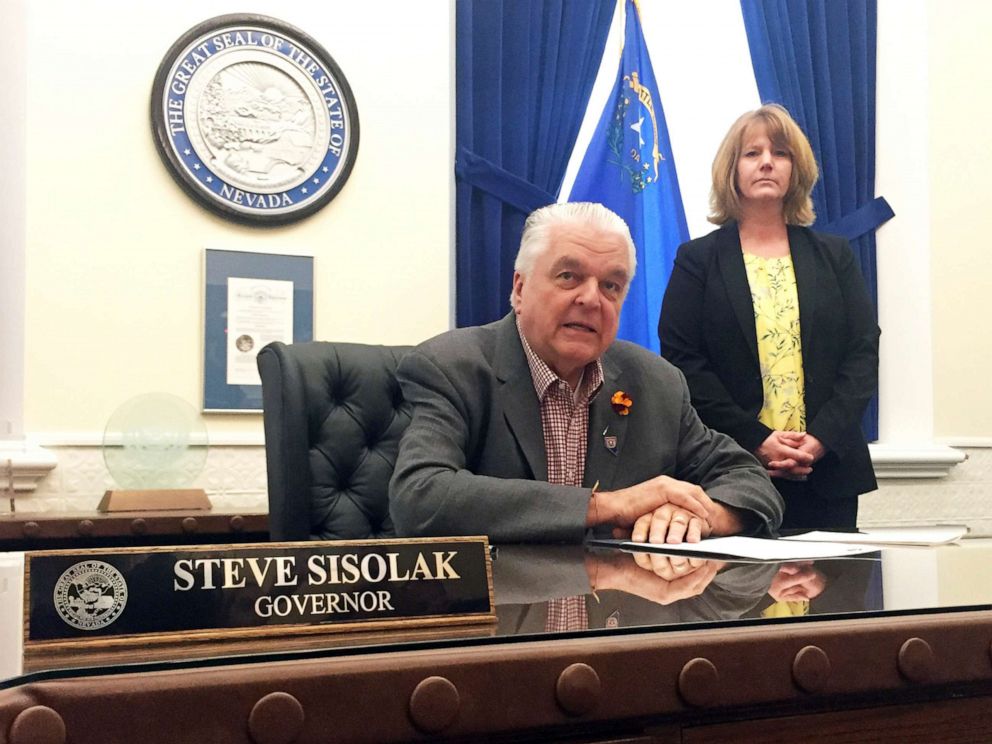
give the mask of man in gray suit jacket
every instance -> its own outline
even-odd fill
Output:
[[[636,345],[615,340],[621,306],[635,269],[635,250],[625,223],[599,204],[557,204],[537,210],[527,220],[516,261],[510,315],[490,325],[454,330],[423,343],[404,357],[397,372],[405,399],[412,405],[412,420],[402,440],[390,489],[390,510],[398,534],[412,536],[488,535],[493,542],[580,542],[589,528],[613,529],[614,535],[655,542],[698,541],[701,537],[742,533],[773,535],[782,520],[783,502],[759,462],[728,438],[705,427],[694,412],[683,375],[663,359]]]

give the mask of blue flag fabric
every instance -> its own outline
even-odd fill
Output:
[[[625,0],[625,32],[623,52],[616,81],[576,177],[568,201],[598,201],[620,215],[628,224],[636,247],[638,267],[622,310],[618,336],[658,352],[657,325],[663,296],[678,246],[688,239],[688,230],[666,123],[660,97],[634,0]]]

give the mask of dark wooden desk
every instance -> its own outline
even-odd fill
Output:
[[[551,549],[500,550],[493,564],[500,625],[387,638],[366,636],[285,645],[269,641],[246,654],[245,643],[153,650],[134,666],[137,651],[87,656],[87,670],[55,669],[73,657],[34,659],[32,674],[0,684],[0,742],[130,742],[139,734],[143,744],[190,742],[274,744],[278,742],[547,741],[708,744],[719,742],[899,742],[992,742],[992,604],[989,600],[992,546],[975,552],[974,601],[945,606],[925,600],[918,606],[880,607],[894,568],[912,580],[924,554],[881,556],[881,567],[856,561],[814,565],[826,579],[826,589],[809,604],[830,614],[774,620],[759,617],[778,566],[720,565],[714,579],[694,593],[655,594],[664,588],[631,568],[632,558],[621,553],[599,567],[580,552]],[[542,630],[547,598],[589,587],[586,575],[621,576],[609,569],[624,569],[628,587],[645,596],[603,588],[586,598],[589,629],[552,634]],[[931,593],[920,576],[920,597]]]
[[[41,513],[19,512],[0,515],[0,551],[19,551],[177,544],[187,544],[266,541],[268,537],[268,514],[239,512],[221,509],[195,511],[85,512],[61,512]]]

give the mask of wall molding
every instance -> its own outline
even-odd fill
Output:
[[[967,459],[967,453],[943,444],[929,443],[918,445],[901,445],[879,443],[868,445],[877,479],[908,478],[945,478],[953,467]]]
[[[104,432],[76,431],[69,432],[51,432],[35,433],[27,435],[28,440],[41,447],[101,447],[103,443]],[[263,432],[222,431],[208,432],[207,439],[208,446],[238,447],[264,447],[264,436]],[[193,444],[203,443],[194,439]]]
[[[877,443],[868,445],[877,478],[942,478],[947,476],[953,467],[967,459],[967,454],[947,444],[935,442],[926,442],[918,444],[893,444]],[[72,432],[48,432],[31,434],[28,438],[37,451],[45,452],[40,448],[79,447],[101,447],[103,442],[103,432],[76,431]],[[221,431],[208,433],[208,446],[264,448],[264,436],[263,432]],[[955,447],[992,447],[992,438],[954,439]],[[55,461],[55,456],[46,452],[42,462],[47,463]],[[0,441],[0,462],[3,457],[3,443]],[[19,448],[23,443],[15,443]]]
[[[41,479],[48,475],[58,464],[57,456],[48,450],[23,441],[0,441],[0,493],[8,497],[13,491],[13,496],[27,492],[33,492]]]
[[[944,444],[950,447],[971,448],[979,449],[986,448],[992,448],[992,437],[953,437],[955,438],[942,439],[938,440],[939,443]]]

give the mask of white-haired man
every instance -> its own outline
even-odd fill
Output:
[[[608,526],[639,541],[666,542],[696,541],[707,535],[774,534],[782,518],[783,502],[759,463],[732,440],[703,426],[690,404],[687,386],[679,370],[641,347],[615,339],[621,307],[635,269],[635,250],[624,220],[599,204],[567,203],[540,208],[527,218],[515,266],[510,315],[490,325],[449,331],[419,346],[403,358],[397,374],[406,400],[412,405],[412,420],[402,440],[390,489],[390,512],[399,535],[413,536],[488,535],[493,542],[581,541],[589,528]]]

